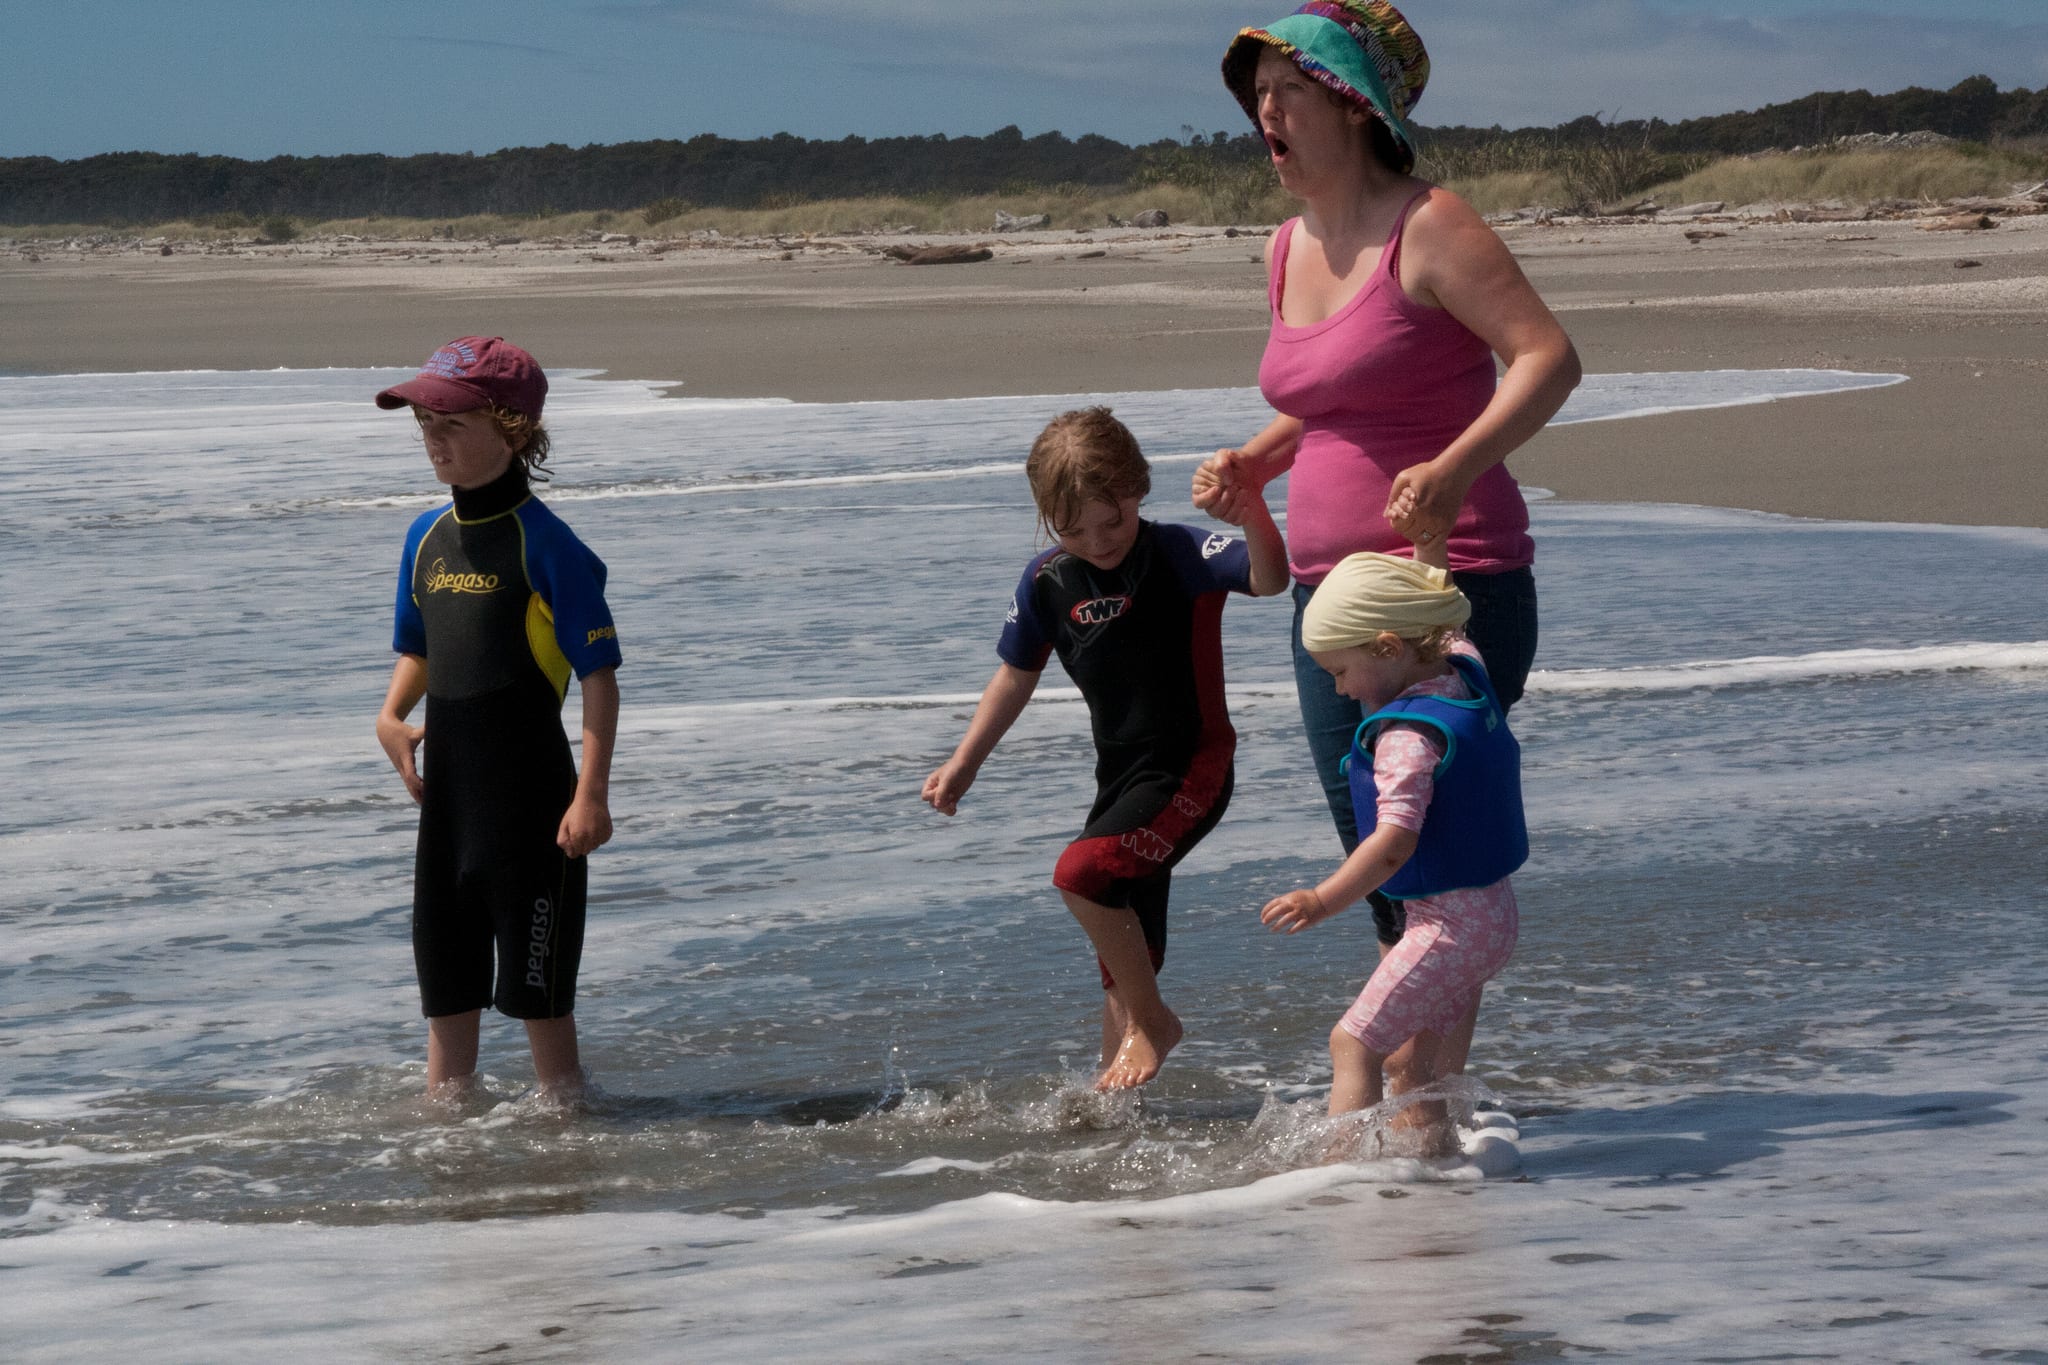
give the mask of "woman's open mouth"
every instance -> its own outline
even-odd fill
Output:
[[[1270,132],[1265,132],[1264,136],[1273,160],[1277,163],[1286,157],[1288,150],[1288,145],[1285,140]]]

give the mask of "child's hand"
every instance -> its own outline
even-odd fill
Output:
[[[606,803],[579,794],[572,802],[559,825],[556,843],[569,858],[583,857],[609,841],[614,831]]]
[[[376,727],[378,741],[401,778],[409,794],[416,803],[422,802],[424,786],[417,769],[417,749],[423,739],[424,727],[408,725],[395,717],[380,715]]]
[[[949,816],[956,815],[959,801],[971,786],[976,776],[975,771],[957,759],[952,759],[934,771],[926,780],[920,798],[940,813]]]
[[[1327,919],[1333,912],[1327,909],[1314,889],[1302,889],[1287,893],[1268,902],[1261,912],[1260,920],[1275,932],[1294,933]]]
[[[1412,541],[1421,528],[1415,524],[1415,515],[1418,504],[1415,491],[1411,486],[1397,491],[1389,501],[1385,514],[1390,527]]]

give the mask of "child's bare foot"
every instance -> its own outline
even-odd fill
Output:
[[[1163,1007],[1158,1020],[1142,1022],[1134,1018],[1113,1058],[1096,1081],[1095,1090],[1102,1091],[1128,1089],[1142,1085],[1157,1075],[1167,1055],[1184,1035],[1178,1016]]]

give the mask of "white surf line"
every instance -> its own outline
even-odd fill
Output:
[[[1547,425],[1558,426],[1765,404],[1787,399],[1872,390],[1908,382],[1911,376],[1894,373],[1863,372],[1814,368],[1790,368],[1763,371],[1738,369],[1674,372],[1636,372],[1590,376]],[[1700,375],[1753,376],[1771,375],[1826,376],[1841,382],[1821,383],[1770,392],[1754,391],[1711,400],[1630,406],[1614,412],[1578,414],[1572,409],[1603,397],[1601,380],[1664,381],[1682,386],[1687,379],[1696,380]]]
[[[885,471],[862,474],[804,476],[756,479],[733,479],[697,484],[644,484],[626,483],[585,487],[555,485],[543,491],[549,503],[636,498],[726,495],[797,488],[844,487],[946,481],[1002,475],[1022,475],[1025,465],[1020,461],[924,470]],[[325,501],[321,506],[342,509],[427,508],[447,502],[446,495],[407,494]],[[1195,463],[1208,457],[1209,452],[1147,456],[1149,464]]]
[[[1577,694],[1684,691],[1745,685],[1866,678],[1961,671],[2004,671],[2048,668],[2048,641],[2004,643],[1963,643],[1902,649],[1847,649],[1792,656],[1755,656],[1736,659],[1614,669],[1582,670],[1536,670],[1529,676],[1527,690],[1533,694]]]
[[[1799,656],[1766,656],[1632,668],[1576,670],[1535,670],[1526,683],[1529,694],[1584,695],[1610,693],[1679,691],[1730,686],[1962,671],[2003,671],[2048,669],[2048,641],[2009,643],[1967,643],[1900,650],[1856,649],[1818,652]],[[980,693],[953,693],[815,697],[684,704],[636,709],[635,729],[663,730],[752,715],[934,709],[975,706]],[[1291,682],[1229,685],[1225,693],[1233,704],[1294,703],[1296,690]],[[1071,703],[1083,700],[1075,687],[1042,687],[1033,693],[1034,702]]]
[[[1823,369],[1726,370],[1688,372],[1632,372],[1591,376],[1549,425],[1565,425],[1768,403],[1780,400],[1888,387],[1909,380],[1907,375]],[[589,501],[630,498],[728,495],[756,491],[932,482],[1021,474],[1025,464],[1020,460],[928,469],[769,478],[733,478],[699,483],[635,482],[588,486],[556,485],[546,492],[550,501]],[[1833,382],[1802,382],[1775,392],[1751,390],[1726,397],[1692,401],[1641,403],[1610,412],[1575,413],[1572,409],[1600,401],[1611,386],[1685,389],[1702,375],[1739,376],[1754,382],[1766,376],[1817,376]],[[431,507],[446,499],[429,494],[402,494],[363,499],[334,499],[325,506],[349,509]],[[1206,450],[1148,456],[1149,463],[1167,465],[1197,463],[1214,453]],[[944,403],[975,401],[968,399],[910,401]],[[1061,395],[1065,398],[1101,397],[1106,395]],[[858,406],[853,403],[809,406]]]

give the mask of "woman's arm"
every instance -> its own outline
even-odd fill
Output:
[[[1484,341],[1505,363],[1505,371],[1491,401],[1475,421],[1436,458],[1400,472],[1393,481],[1389,505],[1411,489],[1417,502],[1411,525],[1438,538],[1448,535],[1471,484],[1527,441],[1553,417],[1582,377],[1580,359],[1564,330],[1530,284],[1504,243],[1463,199],[1438,189],[1412,214],[1404,240],[1400,283],[1418,302],[1443,308]]]

